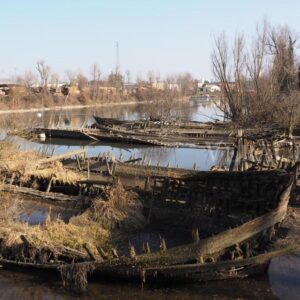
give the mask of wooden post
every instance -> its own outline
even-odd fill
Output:
[[[130,242],[129,249],[129,254],[131,258],[132,258],[136,257],[136,253],[135,249],[133,245],[132,246]]]
[[[49,193],[51,188],[52,183],[54,176],[54,174],[52,174],[47,187],[46,192],[47,193]]]
[[[194,242],[194,243],[198,243],[200,241],[199,232],[198,228],[194,229],[192,231],[192,238]]]
[[[167,250],[166,242],[165,239],[160,236],[160,251],[164,252],[165,251]]]
[[[111,251],[114,258],[119,258],[119,256],[116,249],[114,248],[112,248]]]
[[[146,177],[145,179],[144,190],[146,191],[150,190],[149,189],[150,180],[149,177]]]
[[[104,248],[98,247],[97,246],[97,250],[99,254],[102,258],[104,260],[106,260],[108,257],[107,253],[102,249]]]
[[[10,185],[12,185],[16,175],[14,171],[10,180]]]
[[[77,165],[78,163],[78,169],[81,171],[82,170],[81,165],[79,159],[79,158],[76,154]]]
[[[85,244],[84,242],[83,247],[86,251],[88,255],[92,261],[96,261],[96,258],[90,248],[88,244],[86,242]]]

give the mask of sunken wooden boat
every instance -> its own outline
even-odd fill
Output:
[[[184,244],[168,247],[168,240],[161,237],[159,248],[153,251],[148,241],[143,243],[142,251],[138,251],[134,244],[130,245],[127,253],[119,252],[114,248],[106,249],[97,248],[98,253],[93,253],[86,245],[86,254],[66,248],[68,255],[57,254],[45,245],[47,255],[38,255],[32,256],[28,251],[35,246],[23,237],[24,243],[22,250],[22,256],[12,257],[1,253],[0,264],[7,268],[50,270],[71,274],[71,270],[83,268],[90,271],[94,275],[102,276],[106,278],[131,280],[144,283],[157,282],[187,282],[234,278],[241,278],[256,274],[264,270],[271,258],[298,249],[298,246],[272,251],[265,253],[276,234],[279,225],[286,216],[290,196],[294,183],[295,173],[281,170],[276,172],[272,171],[252,172],[214,172],[201,173],[185,178],[155,178],[154,185],[147,213],[149,222],[158,222],[159,218],[171,224],[178,223],[182,228],[183,224],[179,218],[174,220],[174,216],[184,215],[190,224],[192,217],[203,218],[204,223],[208,226],[205,216],[210,218],[217,226],[213,228],[197,227],[192,232],[192,242]],[[63,257],[69,258],[64,261]]]
[[[89,267],[92,276],[99,276],[114,279],[122,279],[145,283],[193,282],[197,281],[220,280],[235,278],[243,278],[263,272],[272,258],[299,250],[299,245],[293,245],[289,247],[264,253],[253,255],[251,244],[262,238],[265,245],[273,238],[273,228],[285,218],[288,203],[292,186],[290,184],[281,194],[278,206],[270,212],[234,228],[201,240],[195,232],[193,243],[168,249],[163,241],[160,251],[149,253],[149,248],[142,254],[137,254],[131,245],[130,257],[118,256],[116,250],[112,249],[113,257],[109,259],[109,255],[103,249],[99,249],[98,257],[87,248],[87,260],[70,263],[55,262],[43,263],[36,261],[15,261],[1,256],[0,263],[4,268],[11,268],[24,271],[31,270],[49,270],[59,272],[67,272],[71,270]],[[26,250],[30,246],[25,237],[23,253],[26,258]],[[77,255],[74,250],[73,255]]]
[[[112,128],[108,126],[98,125],[96,127],[82,128],[48,128],[40,127],[18,131],[11,132],[10,134],[19,135],[30,137],[36,137],[41,134],[45,134],[47,138],[56,138],[78,140],[87,140],[101,142],[142,145],[166,147],[204,148],[211,147],[232,147],[235,142],[234,131],[227,132],[203,129],[153,129],[151,128],[146,130],[134,129],[128,129],[121,127],[116,127]]]

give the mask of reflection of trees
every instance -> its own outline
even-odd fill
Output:
[[[81,126],[89,123],[90,115],[84,112],[85,111],[71,110],[63,110],[61,111],[49,111],[45,112],[44,121],[45,126],[48,127],[52,128],[71,127],[81,127]]]
[[[151,164],[156,164],[160,161],[160,165],[166,165],[169,161],[173,154],[175,153],[176,149],[172,148],[154,147],[150,147],[152,148],[142,148],[137,150],[138,157],[145,158],[145,162],[148,163],[149,159],[151,160]]]
[[[229,168],[230,163],[232,158],[233,152],[234,151],[230,148],[224,150],[220,150],[216,151],[216,159],[215,161],[216,165],[220,166],[221,167]]]
[[[0,117],[0,126],[4,129],[12,129],[33,127],[40,126],[63,127],[67,126],[76,127],[80,127],[87,124],[89,125],[94,122],[93,115],[99,115],[97,116],[125,119],[139,119],[144,118],[149,115],[149,110],[151,110],[151,104],[147,103],[139,104],[138,103],[133,105],[117,105],[102,107],[95,107],[79,109],[46,111],[42,113],[42,117],[38,117],[37,113],[38,112],[2,115]],[[160,102],[155,103],[156,106],[159,106],[159,110],[163,117],[168,116],[177,117],[186,120],[197,120],[202,119],[200,115],[207,116],[215,116],[216,114],[214,110],[215,106],[214,102],[202,103],[191,102],[179,102],[165,103],[165,105]]]
[[[15,114],[5,114],[0,116],[0,128],[6,130],[21,129],[34,127],[39,126],[40,122],[37,117],[36,113],[31,113],[23,114],[17,113]]]

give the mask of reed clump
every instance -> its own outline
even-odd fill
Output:
[[[17,219],[21,211],[19,206],[20,200],[10,198],[10,194],[1,194],[0,217],[0,238],[1,244],[0,249],[1,255],[11,259],[43,263],[58,257],[70,259],[70,257],[78,261],[84,261],[89,257],[83,244],[89,244],[91,250],[96,257],[100,257],[98,251],[99,247],[108,250],[115,246],[116,240],[111,237],[116,237],[121,230],[135,230],[141,228],[145,223],[145,218],[142,211],[143,207],[136,194],[125,190],[121,184],[118,184],[105,193],[105,200],[95,200],[92,206],[80,215],[72,217],[67,224],[59,219],[53,220],[49,217],[44,224],[38,225],[30,225]],[[34,251],[27,251],[24,256],[24,238]],[[48,251],[48,258],[43,254]]]
[[[79,180],[84,177],[80,174],[70,170],[66,170],[61,162],[55,161],[45,164],[39,166],[39,160],[45,158],[45,157],[35,151],[29,151],[21,150],[15,145],[11,144],[7,142],[1,141],[0,144],[0,172],[3,176],[7,175],[11,176],[14,172],[21,182],[26,182],[32,176],[45,178],[49,178],[54,176],[56,180],[60,180],[65,182],[69,182]]]
[[[87,279],[89,274],[91,274],[94,270],[94,265],[91,263],[87,263],[85,264],[77,265],[79,264],[73,264],[65,265],[60,267],[60,273],[63,284],[63,286],[67,289],[72,291],[76,293],[80,293],[85,291],[86,290],[88,285],[88,281]]]
[[[123,184],[118,183],[115,187],[106,191],[104,197],[107,201],[100,200],[95,200],[92,205],[88,213],[90,218],[91,219],[99,224],[104,228],[111,229],[118,228],[126,230],[135,230],[143,228],[146,222],[145,217],[143,213],[143,205],[139,200],[137,194],[131,191],[126,191],[122,185]]]

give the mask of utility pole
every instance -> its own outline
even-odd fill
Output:
[[[120,64],[119,49],[119,43],[117,40],[116,45],[116,68],[115,72],[117,76],[120,72]]]

